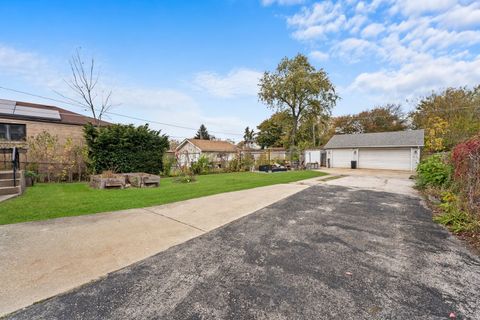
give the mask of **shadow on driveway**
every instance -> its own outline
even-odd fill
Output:
[[[442,228],[432,222],[430,212],[421,205],[419,198],[398,194],[354,189],[338,186],[314,186],[241,219],[116,272],[102,279],[27,308],[11,315],[11,319],[122,319],[145,318],[183,319],[447,319],[453,311],[458,318],[480,319],[480,260],[468,252],[463,245]]]

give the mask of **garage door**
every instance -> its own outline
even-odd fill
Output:
[[[332,167],[337,168],[350,168],[351,166],[351,162],[353,159],[353,150],[351,149],[333,149],[331,157]]]
[[[401,170],[411,170],[411,153],[410,148],[404,148],[388,149],[359,149],[359,155],[358,168],[380,169]]]

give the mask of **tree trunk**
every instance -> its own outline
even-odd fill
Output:
[[[290,152],[290,164],[292,167],[293,163],[293,154],[292,149],[295,149],[296,143],[296,138],[298,122],[298,117],[300,116],[293,114],[293,123],[291,139]]]
[[[315,123],[313,123],[312,128],[313,145],[314,148],[316,145],[316,136],[315,127]]]

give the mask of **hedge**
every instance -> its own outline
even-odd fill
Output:
[[[91,124],[87,124],[84,129],[84,135],[87,143],[88,151],[88,167],[92,173],[99,173],[106,170],[122,173],[131,172],[143,172],[157,174],[162,170],[162,160],[164,152],[170,147],[167,135],[162,135],[160,131],[150,129],[147,124],[139,126],[118,124],[102,127],[96,127]]]

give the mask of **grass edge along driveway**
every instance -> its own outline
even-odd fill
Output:
[[[159,205],[211,195],[226,192],[236,191],[277,184],[287,183],[326,175],[326,173],[314,171],[289,171],[291,172],[263,173],[254,173],[248,172],[205,175],[197,177],[197,181],[193,183],[174,183],[171,178],[163,178],[159,188],[152,188],[142,189],[132,188],[120,190],[99,190],[90,188],[87,183],[63,183],[37,184],[33,187],[27,189],[22,196],[0,203],[0,225],[57,218],[144,207]]]

